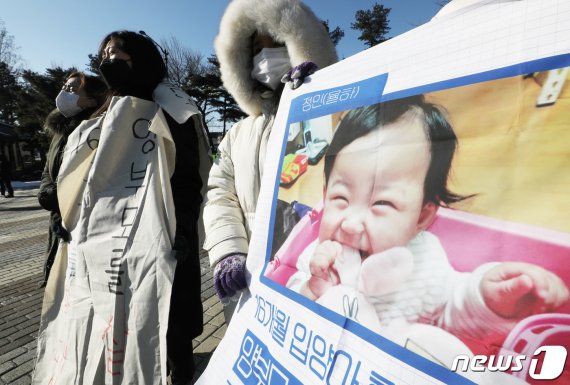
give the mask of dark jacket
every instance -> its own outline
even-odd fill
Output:
[[[192,117],[183,124],[177,123],[169,114],[164,111],[176,148],[176,161],[171,183],[177,225],[174,246],[176,252],[185,254],[183,258],[177,257],[178,261],[176,267],[172,287],[167,336],[167,357],[168,365],[172,371],[172,377],[185,381],[191,378],[194,372],[192,344],[192,339],[200,335],[203,330],[203,309],[201,299],[201,272],[199,252],[200,248],[197,224],[202,201],[201,188],[206,181],[202,181],[199,172],[199,142]]]
[[[46,158],[46,163],[42,175],[38,196],[38,200],[41,206],[50,212],[50,216],[47,247],[44,268],[44,280],[47,281],[58,247],[58,239],[53,230],[55,226],[61,226],[61,218],[57,195],[57,178],[62,160],[63,152],[65,148],[69,134],[81,123],[81,121],[88,118],[93,110],[84,110],[74,117],[68,118],[64,117],[56,108],[47,116],[44,127],[52,136],[52,140]]]
[[[6,156],[2,154],[0,154],[0,178],[6,178],[6,180],[10,180],[11,178],[11,164]]]
[[[192,118],[182,124],[177,123],[166,111],[165,115],[176,147],[176,161],[171,183],[177,225],[175,237],[175,248],[180,246],[186,249],[180,251],[187,254],[185,258],[177,263],[173,285],[171,301],[169,334],[177,334],[182,338],[196,337],[202,333],[201,272],[198,252],[200,249],[197,226],[202,198],[200,191],[203,183],[199,174],[198,140]],[[180,330],[176,333],[177,325],[172,324],[179,324],[184,330]]]

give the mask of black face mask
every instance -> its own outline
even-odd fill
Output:
[[[110,89],[116,91],[127,91],[132,85],[132,69],[125,60],[119,59],[104,59],[99,66],[99,70],[103,79],[109,88]]]

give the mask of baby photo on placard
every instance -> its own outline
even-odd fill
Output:
[[[491,76],[487,73],[459,86],[444,83],[423,93],[403,93],[376,103],[299,121],[289,120],[273,212],[265,277],[281,286],[289,296],[317,312],[327,309],[356,334],[363,327],[448,368],[458,369],[457,354],[473,355],[520,354],[532,355],[537,347],[554,342],[570,350],[570,304],[569,299],[570,265],[564,261],[570,254],[570,222],[562,213],[570,212],[570,149],[570,68],[546,68],[538,63],[534,72],[519,74],[516,67]],[[525,381],[525,371],[511,373]]]

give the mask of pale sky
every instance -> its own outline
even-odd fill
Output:
[[[22,60],[23,68],[42,73],[48,68],[58,65],[64,68],[73,66],[85,71],[89,53],[95,53],[102,38],[111,31],[125,29],[137,31],[143,30],[155,40],[168,39],[173,35],[182,45],[207,56],[213,53],[213,41],[218,31],[219,22],[228,1],[224,0],[197,1],[193,0],[101,0],[96,2],[76,0],[4,0],[0,10],[0,18],[4,23],[8,33],[14,37],[14,43]],[[364,43],[357,39],[359,32],[350,29],[350,23],[354,21],[354,13],[360,9],[371,9],[375,1],[367,0],[304,0],[320,19],[328,20],[332,29],[339,25],[346,33],[337,48],[340,58],[344,58],[366,49]],[[391,37],[401,34],[430,20],[440,8],[437,0],[381,0],[381,4],[391,9],[390,17]]]

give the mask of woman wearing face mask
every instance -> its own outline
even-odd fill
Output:
[[[42,279],[39,284],[40,288],[45,286],[58,248],[59,239],[67,240],[68,235],[62,224],[57,194],[57,185],[56,181],[62,160],[62,154],[67,142],[68,136],[83,120],[88,119],[97,107],[101,106],[106,96],[107,90],[103,81],[96,77],[87,75],[81,72],[73,72],[67,79],[55,100],[57,108],[52,111],[46,119],[44,126],[48,133],[52,135],[52,140],[49,148],[38,194],[38,200],[41,206],[50,212],[50,222],[46,255]]]
[[[166,66],[157,47],[147,35],[130,31],[115,31],[104,38],[99,47],[100,73],[109,89],[108,100],[94,113],[98,117],[83,124],[70,136],[60,171],[59,188],[67,203],[62,209],[63,222],[70,234],[70,241],[61,252],[67,259],[67,269],[57,269],[65,274],[65,286],[50,290],[54,305],[44,303],[33,384],[51,383],[55,385],[116,383],[141,384],[167,384],[168,366],[172,384],[185,384],[191,381],[194,370],[192,339],[201,333],[203,324],[197,223],[201,208],[202,196],[210,165],[209,148],[201,117],[194,103],[183,91],[165,82]],[[61,364],[53,365],[53,357],[67,356]],[[51,289],[54,281],[50,279],[46,289]]]
[[[149,125],[163,115],[166,128],[171,136],[175,156],[169,181],[170,185],[163,187],[172,191],[172,203],[166,196],[161,204],[174,204],[176,230],[171,234],[175,268],[174,276],[168,277],[172,282],[166,339],[166,356],[172,384],[185,384],[190,382],[194,373],[192,339],[201,334],[203,325],[201,297],[201,273],[199,261],[198,219],[201,211],[202,195],[210,165],[205,137],[198,111],[189,97],[180,90],[162,82],[167,74],[166,66],[154,42],[146,35],[129,31],[116,31],[104,38],[100,46],[99,55],[102,60],[99,69],[112,94],[100,110],[107,110],[107,115],[115,116],[116,106],[130,96],[130,106],[138,114],[138,105],[152,104],[152,112],[158,110],[157,114],[149,119]],[[137,140],[151,133],[133,132]],[[141,148],[142,152],[152,149],[149,145]],[[133,382],[145,383],[142,376]],[[130,125],[118,129],[132,130]],[[128,260],[130,256],[126,255],[122,258]]]
[[[219,33],[215,41],[215,47],[220,66],[223,83],[248,117],[234,125],[219,146],[219,156],[210,173],[208,184],[208,198],[204,213],[206,236],[204,246],[209,252],[210,262],[214,270],[214,285],[219,298],[225,306],[226,321],[230,318],[240,291],[246,288],[245,264],[262,176],[267,142],[284,85],[280,80],[291,80],[294,89],[315,65],[320,69],[337,61],[335,49],[323,24],[308,7],[297,0],[233,0],[228,6],[221,21]]]

